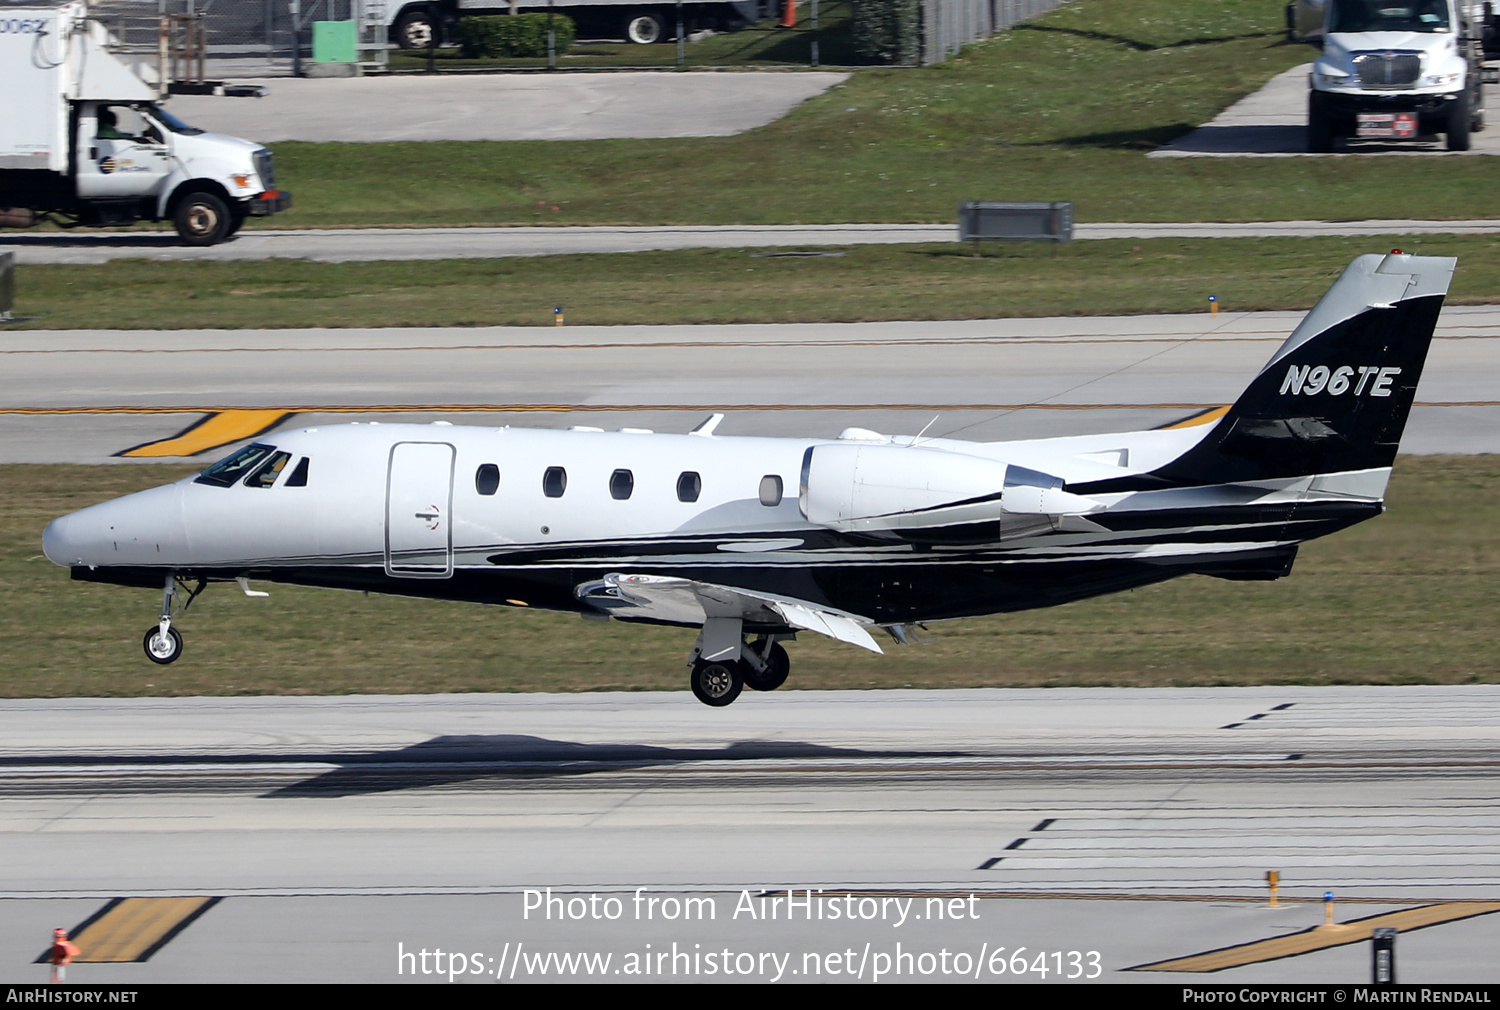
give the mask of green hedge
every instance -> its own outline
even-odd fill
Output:
[[[890,65],[917,65],[920,61],[921,14],[919,0],[852,0],[852,34],[855,53],[865,62]]]
[[[509,15],[465,17],[458,22],[457,39],[465,58],[503,57],[546,57],[548,49],[548,31],[550,22],[555,38],[555,53],[560,56],[570,49],[576,35],[575,25],[568,16],[543,13]]]

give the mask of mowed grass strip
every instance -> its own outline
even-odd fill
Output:
[[[1057,608],[933,625],[930,642],[904,648],[889,644],[883,658],[808,633],[793,645],[790,689],[1003,686],[1491,683],[1500,681],[1500,650],[1493,630],[1500,621],[1500,456],[1400,458],[1384,516],[1304,547],[1291,577],[1272,583],[1232,583],[1199,576]],[[9,466],[0,467],[7,508],[0,515],[0,696],[17,697],[685,689],[692,630],[585,622],[571,615],[258,584],[271,598],[247,599],[232,585],[211,587],[178,624],[187,640],[183,659],[167,668],[146,661],[139,643],[159,608],[160,592],[76,583],[40,555],[41,530],[55,515],[192,472],[180,466]]]
[[[1281,4],[1263,0],[1077,0],[931,67],[867,69],[769,125],[734,136],[644,140],[407,143],[277,143],[278,178],[297,198],[292,211],[251,227],[540,223],[677,224],[952,221],[959,200],[1072,200],[1081,221],[1159,221],[1497,217],[1500,209],[1492,159],[1483,156],[1147,159],[1146,152],[1195,128],[1284,70],[1313,61],[1315,49],[1286,41]]]
[[[219,328],[383,326],[553,325],[553,308],[562,306],[569,325],[857,321],[1205,311],[1211,294],[1226,311],[1309,307],[1356,255],[1399,247],[1411,252],[1460,257],[1450,303],[1500,301],[1500,237],[1431,235],[1358,238],[1110,241],[965,247],[959,244],[852,247],[835,256],[775,257],[762,250],[707,250],[456,261],[325,264],[283,260],[248,263],[117,261],[97,266],[18,266],[15,328]]]

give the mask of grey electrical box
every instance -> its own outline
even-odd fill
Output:
[[[1073,222],[1073,204],[1068,202],[991,201],[969,201],[959,204],[959,228],[961,241],[1045,241],[1072,242]]]
[[[0,253],[0,321],[9,320],[12,314],[14,299],[14,262],[15,254],[11,252]]]

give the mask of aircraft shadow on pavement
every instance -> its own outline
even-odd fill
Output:
[[[262,794],[263,798],[303,796],[336,797],[436,786],[483,779],[508,780],[549,779],[707,761],[791,761],[801,759],[919,759],[969,757],[958,751],[878,750],[833,747],[798,741],[742,741],[719,747],[692,748],[626,744],[586,744],[522,735],[443,736],[399,750],[317,758],[341,764],[341,768]]]

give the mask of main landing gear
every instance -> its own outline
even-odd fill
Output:
[[[176,573],[169,573],[165,579],[162,607],[158,624],[147,631],[143,640],[143,648],[148,659],[159,665],[169,664],[180,658],[183,650],[183,639],[181,633],[171,626],[173,619],[184,613],[206,586],[207,579],[199,579],[196,587],[189,590],[185,581],[179,579]]]
[[[695,696],[704,704],[714,707],[723,707],[732,703],[745,687],[758,691],[771,691],[781,686],[789,676],[790,660],[780,641],[793,638],[793,634],[777,634],[762,636],[751,643],[740,638],[737,649],[705,649],[705,643],[710,631],[705,625],[705,634],[701,636],[691,659],[690,685]],[[706,652],[716,658],[703,658]]]

